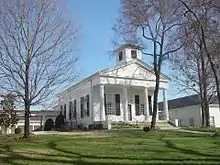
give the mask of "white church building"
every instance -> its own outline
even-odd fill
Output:
[[[105,69],[95,73],[58,94],[59,100],[59,106],[65,117],[67,122],[75,122],[78,124],[82,124],[86,126],[93,123],[104,123],[109,122],[113,123],[118,122],[147,122],[151,121],[153,104],[153,93],[155,86],[155,75],[152,67],[145,63],[142,59],[142,51],[137,47],[132,45],[126,44],[114,51],[116,59],[116,65],[110,68]],[[167,95],[168,77],[161,73],[160,88],[163,92],[163,110],[158,112],[158,116],[157,120],[168,120],[169,118],[168,112]]]

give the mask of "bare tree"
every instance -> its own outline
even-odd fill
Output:
[[[202,40],[202,45],[206,54],[206,56],[210,64],[210,66],[212,70],[216,86],[216,90],[218,98],[219,106],[220,108],[220,85],[219,68],[219,64],[216,63],[216,54],[212,54],[214,50],[211,50],[215,47],[209,45],[217,44],[219,43],[214,41],[219,41],[219,34],[220,22],[219,18],[220,10],[220,4],[218,0],[195,0],[191,1],[187,0],[177,0],[177,1],[182,3],[182,4],[185,8],[186,9],[185,14],[189,15],[195,19],[198,25],[199,35],[201,42]]]
[[[158,97],[159,90],[160,86],[161,68],[165,61],[169,56],[169,55],[174,53],[181,49],[184,44],[184,42],[179,42],[180,40],[184,41],[186,36],[182,36],[181,38],[175,38],[175,34],[179,32],[184,21],[183,12],[183,8],[180,3],[176,3],[176,1],[170,0],[121,0],[121,14],[114,28],[115,32],[120,35],[120,40],[131,43],[142,44],[141,46],[151,51],[148,52],[144,51],[143,54],[153,57],[154,72],[156,77],[156,83],[154,93],[154,99],[153,112],[151,124],[151,128],[154,129],[156,124],[157,107]],[[148,48],[152,47],[152,49]]]
[[[172,58],[172,63],[174,74],[173,73],[173,78],[177,86],[181,89],[180,91],[187,93],[196,93],[199,97],[202,110],[202,126],[210,126],[209,103],[211,103],[213,96],[215,92],[215,86],[213,83],[213,79],[210,73],[210,66],[207,59],[204,58],[204,55],[201,48],[201,42],[194,41],[195,39],[193,34],[193,38],[189,37],[188,38],[189,42],[184,46],[184,50],[183,53],[179,53],[179,55]]]
[[[66,0],[24,0],[20,1],[9,0],[1,2],[0,9],[0,70],[1,86],[3,90],[15,93],[21,98],[25,109],[25,119],[24,138],[29,138],[29,123],[30,107],[48,101],[62,84],[67,83],[75,77],[74,66],[77,58],[69,53],[71,50],[78,33],[77,29],[73,27],[66,14]]]

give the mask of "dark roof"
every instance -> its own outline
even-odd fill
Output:
[[[142,47],[137,45],[131,44],[126,44],[122,45],[113,51],[113,52],[117,52],[121,50],[121,49],[128,48],[136,49],[140,50],[144,49]]]
[[[168,109],[171,110],[169,109],[173,109],[189,106],[198,105],[200,104],[200,100],[198,95],[190,95],[192,96],[188,96],[175,99],[169,100],[168,101]],[[163,102],[159,102],[161,103],[158,103],[159,110],[162,110],[163,108]],[[212,99],[212,101],[209,102],[213,104],[218,104],[218,102],[216,98],[214,99]]]

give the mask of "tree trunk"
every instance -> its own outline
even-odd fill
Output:
[[[156,127],[157,110],[158,95],[159,91],[160,76],[160,75],[157,71],[156,76],[156,84],[154,92],[154,98],[153,107],[153,111],[151,125],[151,129],[155,129]]]
[[[26,63],[25,78],[25,96],[24,100],[25,106],[25,123],[24,134],[23,138],[29,138],[30,134],[29,127],[30,123],[29,125],[30,108],[30,91],[29,87],[30,75],[29,77],[30,71],[30,53],[28,48],[26,59]],[[29,30],[28,33],[29,35]]]
[[[25,121],[24,134],[23,138],[29,138],[30,134],[30,128],[29,130],[30,126],[30,119],[29,121],[30,113],[30,107],[26,102],[25,104]]]
[[[201,70],[202,90],[203,91],[202,94],[202,100],[204,107],[205,116],[206,120],[206,126],[209,127],[210,127],[210,122],[209,107],[208,95],[207,88],[207,79],[205,65],[204,55],[203,52],[201,52],[200,56],[201,60]],[[201,51],[202,51],[202,47],[201,46]]]
[[[202,34],[201,38],[204,45],[204,48],[207,55],[208,59],[210,63],[211,68],[213,72],[214,77],[216,85],[217,99],[218,97],[219,108],[220,110],[220,85],[219,81],[220,81],[218,76],[217,69],[218,68],[216,68],[210,53],[209,52],[207,47],[205,37],[204,30],[201,24],[200,26],[201,34]],[[207,113],[209,113],[208,111]],[[210,120],[209,118],[208,120]],[[209,124],[210,126],[210,123]]]
[[[201,100],[201,103],[200,103],[202,111],[201,110],[202,114],[202,125],[200,126],[204,127],[205,125],[205,109],[204,104]]]
[[[209,107],[209,103],[206,102],[204,103],[205,107],[205,114],[206,118],[205,116],[206,120],[206,126],[209,127],[210,127],[210,118]]]

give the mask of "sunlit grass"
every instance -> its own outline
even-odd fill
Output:
[[[117,130],[113,131],[94,132],[91,137],[87,136],[63,135],[52,135],[32,136],[32,139],[28,141],[23,141],[11,136],[6,138],[0,137],[0,164],[11,165],[31,164],[48,165],[74,164],[77,165],[105,165],[118,164],[125,165],[164,164],[164,165],[171,164],[205,164],[209,165],[214,164],[219,164],[220,160],[220,138],[216,137],[211,137],[207,135],[202,135],[179,132],[171,131],[154,131],[146,133],[140,130]],[[106,136],[99,137],[100,134]]]

